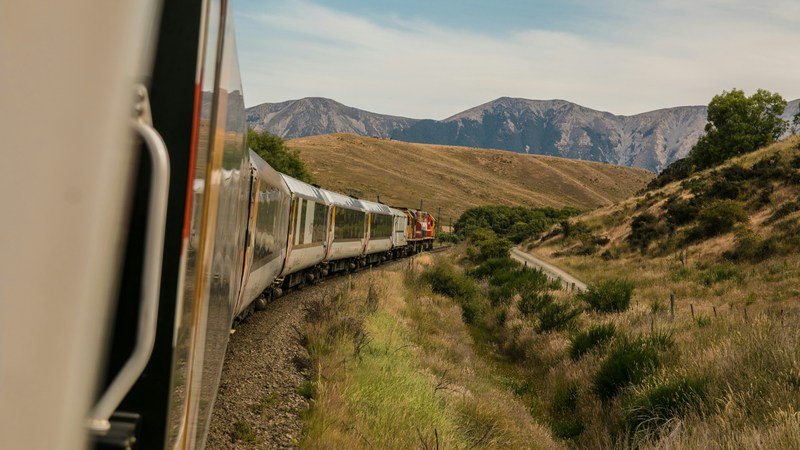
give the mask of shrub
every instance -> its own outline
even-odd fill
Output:
[[[651,340],[638,337],[634,339],[623,336],[616,338],[615,344],[611,348],[608,355],[593,378],[593,392],[604,400],[608,400],[617,395],[621,389],[629,385],[638,383],[647,375],[660,364],[658,353],[656,347]]]
[[[699,377],[681,377],[646,389],[629,399],[623,407],[626,412],[622,423],[632,432],[642,432],[651,431],[665,424],[672,419],[701,408],[706,395],[708,379]]]
[[[462,314],[463,318],[466,323],[473,323],[477,316],[478,308],[477,293],[477,289],[473,280],[464,275],[455,273],[453,269],[443,264],[437,264],[422,275],[423,281],[429,284],[433,292],[449,296],[458,302],[462,308]]]
[[[496,238],[482,241],[478,246],[479,250],[478,260],[483,261],[494,258],[508,258],[511,247],[513,247],[513,243],[505,238]]]
[[[580,359],[583,355],[596,348],[609,342],[615,336],[616,330],[614,323],[609,323],[591,326],[588,330],[579,332],[572,336],[570,340],[570,346],[568,350],[568,354],[573,361]]]
[[[440,232],[436,234],[436,238],[439,242],[444,243],[456,244],[460,242],[460,238],[457,234],[444,232]]]
[[[689,200],[681,200],[676,198],[672,198],[666,202],[665,201],[664,210],[667,221],[670,225],[674,227],[686,224],[694,220],[698,213],[699,208],[697,199],[693,198]]]
[[[735,224],[748,221],[748,215],[737,202],[730,200],[718,200],[711,202],[703,207],[699,212],[697,217],[698,221],[698,225],[692,233],[693,237],[713,237],[731,231]]]
[[[690,176],[693,170],[692,166],[688,158],[684,158],[675,161],[665,168],[660,174],[650,181],[646,187],[646,190],[653,190],[664,186],[674,181],[682,180]]]
[[[520,270],[520,264],[509,257],[501,257],[499,258],[491,258],[487,259],[468,273],[469,276],[478,279],[484,279],[491,276],[495,273],[501,270]]]
[[[650,213],[645,212],[632,218],[631,226],[631,233],[627,239],[633,248],[637,249],[642,253],[646,252],[651,242],[655,241],[667,233],[668,229],[657,217]]]
[[[738,269],[738,268],[730,264],[722,264],[713,266],[700,273],[700,282],[706,286],[711,286],[717,283],[730,280],[740,282],[744,280],[744,276]]]
[[[571,307],[561,303],[551,302],[540,308],[538,315],[539,323],[537,328],[539,332],[543,332],[568,329],[573,327],[574,321],[581,313],[580,309]]]
[[[523,294],[518,304],[518,309],[523,315],[528,316],[536,314],[544,308],[553,303],[553,297],[548,292],[542,291],[528,291]]]
[[[594,285],[589,286],[587,291],[578,295],[578,298],[586,302],[592,310],[605,313],[626,311],[629,307],[633,290],[633,285],[630,281],[618,279],[609,279]]]

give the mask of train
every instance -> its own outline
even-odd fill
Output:
[[[164,2],[153,0],[72,0],[42,7],[34,2],[16,2],[5,10],[4,35],[15,41],[1,47],[3,95],[0,125],[4,174],[0,179],[0,364],[0,448],[58,449],[203,449],[232,324],[287,290],[336,275],[432,248],[437,220],[427,211],[385,205],[332,192],[279,173],[246,146],[247,130],[231,3],[225,0],[187,0]]]

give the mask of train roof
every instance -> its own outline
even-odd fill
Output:
[[[298,195],[311,199],[318,200],[322,203],[329,203],[322,191],[322,189],[299,180],[286,174],[280,173],[281,176],[291,192]]]
[[[320,189],[324,196],[328,199],[329,203],[335,206],[351,209],[367,212],[367,208],[364,205],[361,200],[348,196],[324,189]]]
[[[361,200],[361,202],[369,212],[379,213],[389,215],[400,216],[404,216],[403,212],[395,208],[390,207],[384,204],[365,200]]]

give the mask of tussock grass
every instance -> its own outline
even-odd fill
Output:
[[[540,399],[551,419],[554,434],[567,438],[575,449],[629,449],[769,449],[800,448],[800,334],[795,326],[800,318],[800,244],[796,199],[800,197],[799,138],[795,137],[734,161],[718,170],[735,182],[727,186],[718,175],[700,174],[692,181],[671,184],[662,189],[576,218],[588,227],[598,227],[610,240],[604,251],[613,258],[564,252],[575,244],[550,238],[532,246],[533,253],[562,267],[584,281],[597,285],[611,278],[631,280],[633,288],[629,309],[611,313],[587,312],[581,316],[578,331],[570,335],[571,344],[561,356],[551,350],[562,342],[562,333],[543,334],[528,340],[535,351],[551,357],[522,359],[520,364],[545,364],[547,368],[527,372],[542,386]],[[590,338],[590,331],[613,321],[615,332],[602,346],[606,351],[581,351],[600,338]],[[686,212],[686,220],[671,230],[661,228],[664,206],[671,204],[689,208],[670,212],[677,218]],[[558,407],[564,401],[558,395],[567,382],[574,409]],[[570,433],[570,425],[581,424],[583,431]],[[597,383],[603,377],[616,382]],[[697,218],[705,203],[707,212]]]

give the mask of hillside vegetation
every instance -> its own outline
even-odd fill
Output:
[[[800,137],[793,137],[613,206],[572,218],[522,246],[590,283],[589,292],[575,296],[563,304],[583,309],[562,332],[538,333],[536,321],[512,324],[506,319],[492,323],[498,330],[516,330],[512,341],[526,349],[520,359],[540,388],[538,401],[553,430],[578,448],[739,449],[762,448],[800,448],[800,337],[796,325],[800,316],[800,178]],[[508,311],[520,311],[519,298],[511,303]]]
[[[456,220],[466,208],[483,205],[496,205],[561,208],[566,206],[588,209],[621,201],[644,187],[655,175],[644,170],[604,164],[551,157],[518,154],[509,152],[459,147],[417,144],[345,134],[336,134],[289,140],[285,143],[292,150],[298,152],[314,178],[322,187],[373,201],[379,196],[385,204],[417,207],[423,199],[423,207],[435,213],[441,206],[443,225]]]

